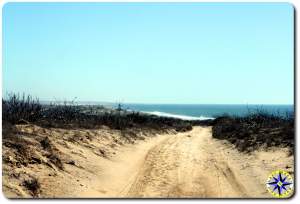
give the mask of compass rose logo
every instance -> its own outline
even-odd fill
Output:
[[[268,191],[275,197],[280,198],[284,198],[289,196],[293,190],[293,180],[289,173],[285,172],[287,171],[280,170],[276,170],[278,171],[273,171],[268,178],[266,184]]]

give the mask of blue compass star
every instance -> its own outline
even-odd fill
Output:
[[[281,195],[283,190],[287,191],[286,186],[293,184],[289,182],[284,181],[288,178],[286,177],[282,178],[282,174],[280,173],[279,172],[278,178],[273,177],[274,181],[268,183],[269,185],[273,185],[274,186],[273,191],[273,192],[277,190],[278,190],[279,195]]]

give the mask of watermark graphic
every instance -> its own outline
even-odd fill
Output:
[[[281,198],[286,198],[292,195],[293,190],[294,186],[293,184],[293,180],[289,173],[283,170],[276,170],[278,171],[273,171],[269,176],[267,180],[266,185],[268,190],[274,197]]]

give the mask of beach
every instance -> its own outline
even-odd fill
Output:
[[[151,130],[125,132],[108,128],[104,126],[97,129],[81,129],[45,128],[32,124],[16,125],[14,130],[7,130],[17,132],[23,135],[17,142],[10,137],[3,137],[3,191],[6,197],[15,198],[33,197],[50,198],[109,198],[113,197],[140,198],[176,198],[180,197],[203,198],[269,198],[273,196],[266,189],[266,179],[271,172],[277,169],[283,169],[294,175],[293,156],[289,154],[288,148],[280,147],[274,147],[267,149],[258,149],[250,153],[244,153],[237,150],[232,144],[225,140],[219,140],[212,137],[211,126],[194,126],[191,131],[179,132],[171,129],[163,131]],[[39,188],[28,188],[23,182],[31,180],[38,177]],[[16,151],[16,146],[23,143],[27,143],[27,149]],[[4,127],[3,135],[8,134]]]

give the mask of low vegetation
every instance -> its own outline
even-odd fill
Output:
[[[125,131],[127,129],[149,129],[160,130],[173,129],[179,132],[191,130],[193,125],[213,125],[212,134],[214,138],[225,139],[232,143],[241,151],[251,151],[261,146],[266,145],[267,147],[274,146],[283,146],[294,147],[294,115],[290,113],[285,116],[270,114],[262,110],[258,110],[243,117],[225,116],[218,117],[214,120],[198,121],[187,121],[179,119],[145,114],[138,112],[124,110],[120,104],[117,109],[106,109],[102,106],[99,112],[99,106],[82,106],[70,103],[43,105],[36,99],[30,96],[14,94],[9,94],[7,98],[2,100],[2,113],[3,123],[13,124],[28,123],[33,123],[42,127],[67,128],[86,128],[93,129],[104,125],[110,128]]]
[[[3,121],[11,124],[34,123],[44,127],[69,128],[96,128],[103,125],[107,126],[113,129],[123,130],[129,128],[138,128],[165,129],[172,128],[178,131],[186,131],[192,129],[192,125],[199,124],[205,124],[205,121],[185,121],[180,119],[165,117],[161,117],[153,115],[145,114],[138,112],[123,110],[120,105],[116,110],[106,110],[102,112],[95,111],[98,107],[75,105],[74,103],[70,103],[43,105],[40,104],[38,99],[34,99],[33,97],[29,96],[14,94],[10,94],[6,99],[2,99],[3,117]]]
[[[32,179],[25,180],[23,184],[31,193],[33,197],[38,197],[40,192],[40,183],[37,178],[30,178]]]
[[[288,113],[284,116],[277,114],[271,114],[262,110],[258,110],[255,112],[242,117],[225,116],[217,117],[213,123],[212,134],[214,138],[222,139],[226,139],[237,147],[239,151],[244,151],[249,152],[254,150],[260,147],[265,147],[267,148],[273,146],[290,147],[291,151],[291,154],[293,154],[294,141],[294,116],[292,113]]]
[[[13,124],[21,123],[25,121],[29,121],[34,122],[42,118],[42,106],[39,102],[39,100],[32,97],[28,95],[27,97],[24,93],[21,97],[19,94],[9,94],[7,98],[8,99],[2,99],[2,117],[3,121],[7,121]]]

